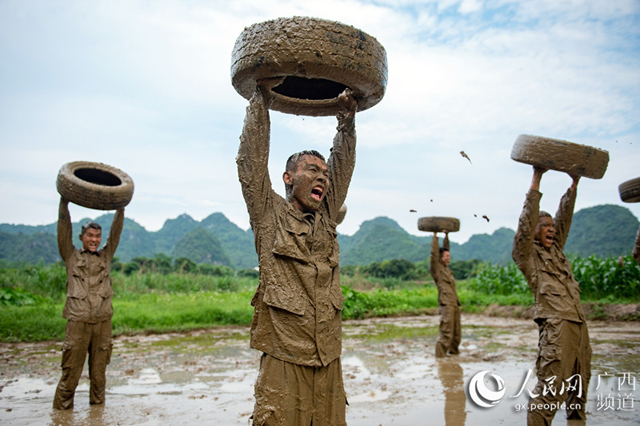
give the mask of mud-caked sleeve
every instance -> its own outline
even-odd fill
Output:
[[[439,261],[439,245],[438,238],[435,234],[432,239],[430,261],[430,273],[436,284],[439,280],[440,276],[440,271],[441,265]]]
[[[514,239],[512,257],[518,267],[523,273],[529,282],[531,282],[530,277],[533,271],[533,256],[535,231],[539,218],[539,206],[542,193],[531,188],[526,197],[522,212],[519,219],[518,226]]]
[[[59,206],[59,214],[57,226],[57,236],[59,252],[62,258],[65,262],[69,259],[73,252],[74,248],[72,241],[72,225],[68,206],[68,202],[61,198]]]
[[[445,233],[445,236],[443,240],[443,248],[447,249],[445,250],[450,250],[450,243],[448,233]]]
[[[561,199],[554,221],[556,232],[554,239],[562,251],[565,245],[570,229],[576,200],[577,190],[569,188]]]
[[[269,101],[261,89],[257,87],[247,108],[241,136],[238,154],[236,160],[239,178],[252,225],[262,217],[267,207],[268,194],[272,191],[268,170],[270,123],[268,108]]]
[[[114,256],[118,246],[122,231],[124,222],[124,208],[119,208],[121,209],[116,210],[111,226],[110,231],[107,242],[105,246],[104,251],[111,260]]]
[[[330,156],[327,163],[328,167],[330,180],[329,187],[325,201],[330,218],[335,221],[337,219],[339,210],[346,198],[355,165],[356,134],[355,127],[355,116],[349,116],[345,111],[340,111],[337,116],[338,120],[337,132],[334,138]]]

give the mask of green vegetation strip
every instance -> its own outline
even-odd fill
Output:
[[[224,325],[250,325],[254,307],[250,305],[253,289],[235,292],[159,293],[131,294],[113,299],[114,311],[113,324],[114,334],[153,333],[180,331]],[[392,316],[436,313],[437,303],[437,291],[432,284],[418,289],[378,290],[359,292],[347,287],[342,287],[345,297],[343,319],[354,319],[378,316]],[[0,341],[7,342],[63,340],[66,321],[61,317],[63,303],[43,303],[38,305],[26,305],[22,306],[0,305]],[[474,312],[490,304],[527,304],[526,297],[492,297],[462,288],[460,294],[464,312]]]
[[[253,312],[250,302],[258,283],[257,278],[242,274],[217,276],[187,273],[138,273],[129,275],[113,271],[114,307],[113,325],[115,334],[152,333],[179,331],[223,325],[250,325]],[[22,268],[0,268],[0,342],[21,342],[63,339],[66,321],[61,316],[65,298],[66,271],[60,264],[48,266],[30,266]],[[342,276],[344,300],[343,319],[424,314],[437,314],[437,290],[433,283],[387,276],[394,264],[399,271],[406,262],[390,263],[382,277],[374,277],[354,270],[352,275]],[[638,303],[640,299],[640,269],[631,256],[604,259],[593,257],[571,259],[575,276],[582,286],[582,302],[609,303]],[[480,312],[491,305],[528,307],[533,305],[533,296],[523,276],[512,263],[505,266],[478,263],[472,279],[458,281],[457,288],[463,312]]]

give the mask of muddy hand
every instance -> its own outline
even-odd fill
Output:
[[[543,174],[547,172],[549,170],[544,168],[536,166],[533,166],[534,171],[531,185],[531,189],[538,191],[539,191],[540,183]]]
[[[575,191],[576,190],[581,176],[577,175],[573,175],[569,174],[573,181],[570,187],[570,189]]]
[[[357,102],[353,94],[352,90],[347,88],[339,95],[337,99],[339,104],[342,109],[348,112],[347,116],[350,117],[354,116],[358,106]]]
[[[533,166],[534,172],[534,174],[538,174],[541,176],[548,171],[548,169],[538,166]]]

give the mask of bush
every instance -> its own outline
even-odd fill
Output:
[[[177,273],[182,274],[189,273],[193,273],[197,272],[197,264],[189,258],[181,257],[174,260],[174,269]]]
[[[238,271],[236,275],[239,277],[254,278],[259,278],[259,271],[254,269],[243,269]]]
[[[449,266],[453,273],[455,280],[463,280],[474,277],[477,273],[478,267],[483,262],[477,259],[471,260],[451,261]]]
[[[387,260],[380,262],[374,262],[362,268],[362,273],[368,275],[379,278],[392,278],[408,280],[415,279],[417,275],[415,266],[412,262],[405,259],[393,259],[391,260]]]
[[[198,274],[205,275],[222,277],[227,276],[233,276],[235,273],[231,267],[224,265],[198,264],[197,269]]]
[[[32,305],[42,305],[48,301],[43,297],[32,293],[30,291],[19,288],[5,288],[0,288],[0,305],[27,306]]]
[[[62,262],[46,266],[42,265],[35,266],[31,265],[16,269],[0,269],[0,288],[9,289],[14,290],[9,297],[9,290],[5,290],[5,297],[15,300],[26,300],[31,296],[26,296],[26,293],[19,294],[21,292],[17,289],[24,290],[34,296],[42,297],[44,302],[48,298],[59,301],[66,299],[66,271]]]
[[[340,268],[340,272],[342,276],[343,275],[351,277],[355,276],[358,272],[359,266],[353,265],[348,265],[342,266],[341,264]]]

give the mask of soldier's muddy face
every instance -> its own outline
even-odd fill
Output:
[[[536,227],[535,238],[543,247],[550,248],[553,243],[554,238],[556,231],[553,219],[550,217],[541,217],[538,222]]]
[[[98,249],[101,242],[101,230],[96,229],[92,228],[88,228],[84,233],[80,235],[80,240],[82,241],[84,249],[91,252],[96,252]]]
[[[325,196],[329,181],[329,176],[326,163],[321,159],[312,155],[304,155],[298,160],[297,167],[294,173],[288,171],[284,173],[283,178],[286,185],[291,185],[290,198],[289,200],[296,209],[305,212],[317,211]]]
[[[443,251],[441,254],[440,260],[443,265],[445,266],[449,266],[451,258],[450,253],[449,251]]]

